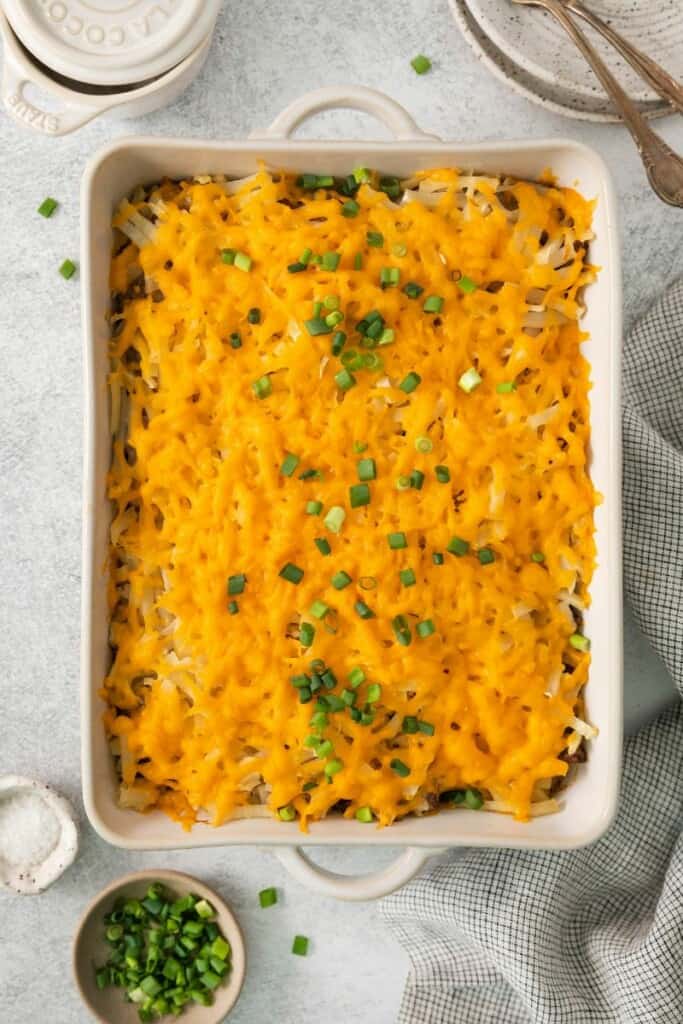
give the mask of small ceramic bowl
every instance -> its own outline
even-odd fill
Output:
[[[114,986],[98,989],[95,980],[95,966],[105,964],[110,948],[104,936],[103,918],[112,908],[117,898],[123,896],[141,898],[152,882],[158,881],[165,885],[179,898],[192,892],[209,901],[216,911],[216,923],[232,948],[232,967],[226,981],[213,991],[214,1001],[210,1008],[191,1003],[178,1018],[167,1017],[160,1020],[176,1020],[185,1024],[220,1024],[238,999],[243,984],[246,967],[246,955],[243,937],[237,921],[229,907],[217,893],[192,876],[169,870],[147,870],[128,874],[116,880],[99,893],[85,910],[78,925],[73,945],[73,971],[76,984],[84,1001],[95,1018],[102,1024],[140,1024],[136,1005],[125,1001],[123,990]]]

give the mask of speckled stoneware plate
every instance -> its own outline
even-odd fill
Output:
[[[568,38],[563,28],[552,15],[534,7],[520,7],[507,0],[468,0],[470,12],[493,43],[518,65],[543,82],[560,87],[587,98],[602,96],[602,87],[578,50]],[[586,0],[586,6],[618,32],[663,66],[677,79],[683,79],[683,0]],[[586,31],[599,54],[634,100],[645,103],[657,100],[657,95],[606,41],[587,27]]]
[[[621,120],[607,96],[599,90],[591,96],[580,95],[570,89],[543,81],[518,64],[492,41],[472,14],[466,0],[449,0],[454,17],[463,35],[482,64],[514,91],[551,112],[572,118],[597,122],[617,122]],[[659,99],[655,101],[637,103],[642,114],[648,118],[660,117],[671,112],[670,105]],[[508,0],[500,0],[502,4]]]

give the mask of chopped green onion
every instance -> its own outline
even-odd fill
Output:
[[[482,378],[474,367],[471,367],[460,376],[458,383],[459,387],[466,393],[470,393],[482,383]]]
[[[383,368],[383,361],[377,354],[373,352],[362,354],[362,361],[364,366],[368,369],[374,371],[379,370]]]
[[[380,699],[382,690],[381,689],[381,685],[377,683],[373,683],[368,686],[367,691],[366,700],[368,704],[377,703]]]
[[[473,280],[463,274],[457,282],[458,287],[466,294],[470,294],[477,290],[477,285]]]
[[[444,564],[444,555],[440,552],[433,552],[432,557],[433,564],[438,565]]]
[[[349,489],[349,496],[351,508],[356,508],[370,504],[371,495],[369,486],[364,483],[352,485]]]
[[[496,386],[496,392],[499,394],[506,394],[513,393],[517,388],[516,381],[505,381],[503,382],[499,382]]]
[[[351,389],[357,382],[355,377],[349,371],[345,366],[343,369],[336,373],[334,378],[336,383],[340,390],[347,391]]]
[[[361,723],[362,712],[361,714],[361,709],[355,706],[349,707],[349,714],[352,720],[357,723]]]
[[[581,652],[588,652],[590,649],[590,639],[587,637],[577,632],[571,635],[569,639],[570,645],[575,649]]]
[[[329,723],[329,719],[324,711],[316,711],[311,717],[310,724],[312,728],[323,729],[327,727]]]
[[[348,675],[348,679],[351,686],[355,689],[365,680],[365,674],[362,668],[355,666]]]
[[[309,675],[305,674],[300,674],[290,677],[290,681],[294,687],[298,689],[309,685],[311,681]]]
[[[332,333],[332,327],[327,324],[326,320],[320,317],[314,317],[304,322],[304,325],[309,335],[313,337]]]
[[[313,254],[310,247],[306,247],[302,252],[299,258],[299,262],[305,265],[309,263]]]
[[[407,540],[405,532],[395,532],[387,535],[387,539],[389,547],[395,550],[402,549],[407,547]]]
[[[415,571],[411,568],[410,568],[399,571],[399,577],[401,582],[404,587],[407,587],[415,585],[416,581]]]
[[[293,939],[292,952],[293,954],[301,956],[306,956],[307,954],[309,941],[307,937],[298,935]]]
[[[400,243],[394,243],[391,248],[392,254],[398,257],[405,257],[407,254],[407,248],[404,244]]]
[[[323,503],[319,501],[308,501],[305,506],[305,510],[306,514],[318,516],[322,511],[323,507]]]
[[[333,311],[338,309],[340,304],[339,297],[335,295],[326,295],[323,300],[323,304],[324,308]]]
[[[373,820],[373,812],[369,806],[359,807],[356,811],[355,816],[357,820],[363,823],[371,823]]]
[[[329,611],[329,606],[323,600],[316,599],[311,606],[309,610],[311,615],[315,618],[319,619],[323,619]]]
[[[307,792],[317,788],[319,782],[312,780],[302,785],[302,791]]]
[[[324,318],[326,325],[330,327],[334,327],[343,321],[344,315],[341,311],[335,310],[330,313]]]
[[[464,801],[468,808],[475,810],[480,809],[483,805],[484,801],[478,789],[471,788],[465,789]]]
[[[238,596],[243,593],[247,578],[245,574],[236,574],[228,577],[227,591],[229,596]]]
[[[531,561],[538,564],[542,564],[545,560],[545,556],[542,552],[536,551],[531,554]]]
[[[354,199],[349,199],[342,204],[341,212],[344,217],[349,218],[355,218],[361,209],[359,205]]]
[[[468,553],[470,547],[469,542],[457,536],[453,536],[448,543],[447,548],[448,552],[458,557],[462,557]]]
[[[397,641],[403,646],[409,646],[412,638],[410,628],[407,619],[402,615],[397,615],[392,620],[392,627]]]
[[[75,263],[69,259],[65,259],[59,268],[59,272],[64,279],[70,279],[75,273],[77,268]]]
[[[298,585],[303,578],[305,572],[301,568],[290,562],[287,562],[281,569],[279,572],[279,576],[291,583]]]
[[[354,269],[358,271],[362,269],[362,262],[363,258],[361,253],[356,253],[354,256]]]
[[[286,821],[293,821],[296,816],[296,812],[294,808],[290,805],[286,805],[278,810],[278,815],[281,820]]]
[[[432,65],[430,60],[425,56],[420,54],[411,60],[411,66],[418,75],[423,75],[431,69]]]
[[[421,435],[416,438],[415,443],[415,447],[417,451],[423,454],[426,454],[431,452],[433,448],[433,443],[428,436]]]
[[[339,506],[332,506],[327,513],[323,520],[325,527],[333,533],[339,534],[345,519],[346,513],[343,507]]]
[[[321,471],[313,468],[309,468],[301,473],[298,478],[305,481],[315,479],[322,479],[323,475]]]
[[[370,710],[366,710],[361,713],[360,724],[365,726],[370,725],[374,722],[375,715],[374,711]]]
[[[339,356],[347,339],[346,334],[342,331],[336,331],[332,338],[331,345],[331,352],[333,356]]]
[[[404,716],[402,723],[402,732],[409,735],[417,733],[419,728],[418,719],[414,716]]]
[[[37,210],[38,213],[45,218],[50,218],[58,206],[59,204],[55,199],[48,197],[41,203]]]
[[[412,370],[403,380],[400,384],[399,387],[404,393],[409,394],[413,392],[418,387],[421,382],[421,376]]]
[[[323,308],[323,302],[319,301],[314,301],[312,308],[312,316],[314,320],[319,319],[321,316]]]
[[[287,269],[290,274],[295,274],[303,272],[307,269],[307,264],[303,262],[299,261],[295,261],[287,266]]]
[[[372,247],[382,247],[384,243],[384,237],[382,233],[374,231],[368,231],[366,234],[366,240],[368,245]]]
[[[435,728],[433,724],[420,720],[418,723],[418,727],[419,731],[425,735],[433,736],[435,732]]]
[[[423,311],[429,313],[433,313],[437,314],[441,312],[443,307],[444,301],[443,297],[434,295],[428,296],[423,305]]]
[[[375,614],[369,606],[363,601],[359,599],[354,603],[354,609],[359,616],[361,618],[366,620],[375,617]]]
[[[356,182],[359,184],[367,183],[371,178],[371,173],[369,169],[364,167],[358,167],[353,170],[353,176]]]
[[[401,777],[407,777],[410,773],[410,769],[402,760],[395,758],[390,761],[390,767],[395,773]]]
[[[221,259],[224,264],[229,265],[233,265],[235,260],[236,253],[235,249],[225,248],[221,250]]]
[[[299,635],[299,640],[302,646],[307,648],[311,647],[315,636],[315,627],[310,623],[306,622],[302,622],[300,626]]]
[[[345,688],[341,692],[340,696],[346,705],[350,707],[354,705],[357,699],[357,695],[354,690],[350,690]]]
[[[261,908],[269,908],[277,903],[277,890],[273,887],[269,887],[259,892],[259,900]]]
[[[414,489],[421,490],[424,482],[424,473],[416,469],[411,472],[410,477],[410,486]]]
[[[281,474],[287,477],[291,477],[298,466],[300,460],[298,456],[292,453],[287,452],[280,468]]]
[[[393,199],[398,198],[401,192],[401,187],[398,178],[391,176],[385,176],[380,178],[378,185],[379,190],[383,192]]]
[[[407,282],[403,289],[404,294],[411,299],[417,299],[424,292],[424,288],[415,282]]]
[[[398,285],[400,278],[400,269],[396,267],[383,267],[380,271],[380,283],[383,288],[385,288]]]
[[[331,548],[329,543],[326,538],[315,538],[314,542],[320,553],[324,556],[329,556],[331,553]]]
[[[443,483],[447,483],[451,481],[450,472],[448,467],[443,465],[437,465],[435,468],[435,475],[438,482]]]
[[[353,444],[353,450],[355,454],[361,454],[366,451],[368,447],[367,443],[363,442],[355,441]]]
[[[374,458],[366,458],[358,461],[357,466],[357,472],[359,480],[363,482],[370,481],[376,479],[376,464]]]
[[[385,346],[391,344],[395,341],[395,333],[394,329],[390,328],[384,328],[379,336],[378,341],[378,346]]]
[[[324,769],[325,775],[329,778],[339,773],[343,768],[343,762],[339,759],[333,759],[328,761]]]
[[[407,490],[411,488],[411,480],[410,476],[402,475],[397,478],[396,484],[396,489],[400,491]]]
[[[240,334],[237,332],[233,332],[230,336],[230,344],[233,349],[238,349],[242,347],[242,340]]]
[[[487,547],[483,547],[478,550],[477,554],[480,564],[485,565],[493,563],[495,560],[495,554],[491,549]]]
[[[426,619],[418,623],[416,627],[416,633],[421,638],[425,638],[431,635],[435,632],[435,627],[433,621],[430,619]]]
[[[272,391],[272,384],[269,376],[265,375],[252,382],[252,389],[255,395],[259,399],[263,399],[271,395]]]
[[[340,254],[333,252],[328,252],[323,254],[322,259],[322,268],[329,271],[336,271],[339,265],[341,257]]]
[[[239,606],[237,601],[231,600],[228,604],[228,610],[230,615],[238,614],[239,610]]]
[[[383,319],[380,318],[371,322],[366,331],[366,337],[377,343],[384,332]]]
[[[244,272],[250,272],[252,265],[252,259],[246,254],[242,252],[236,252],[234,262],[234,266]]]
[[[344,571],[339,571],[333,575],[330,582],[334,589],[338,590],[342,590],[352,582],[352,578]]]

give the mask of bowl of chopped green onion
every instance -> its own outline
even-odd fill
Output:
[[[106,1024],[133,1024],[180,1016],[190,1024],[219,1024],[238,1000],[247,966],[244,943],[237,919],[219,895],[195,878],[175,871],[140,871],[123,876],[104,889],[87,907],[78,926],[73,947],[73,971],[80,994],[96,1019]]]

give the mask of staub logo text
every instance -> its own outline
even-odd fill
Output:
[[[152,36],[164,26],[170,16],[179,5],[180,0],[159,0],[142,5],[134,0],[121,0],[116,4],[105,4],[100,0],[80,0],[70,3],[63,0],[39,0],[44,14],[51,23],[57,26],[68,39],[85,41],[95,47],[122,46]],[[129,13],[134,9],[134,14]]]

